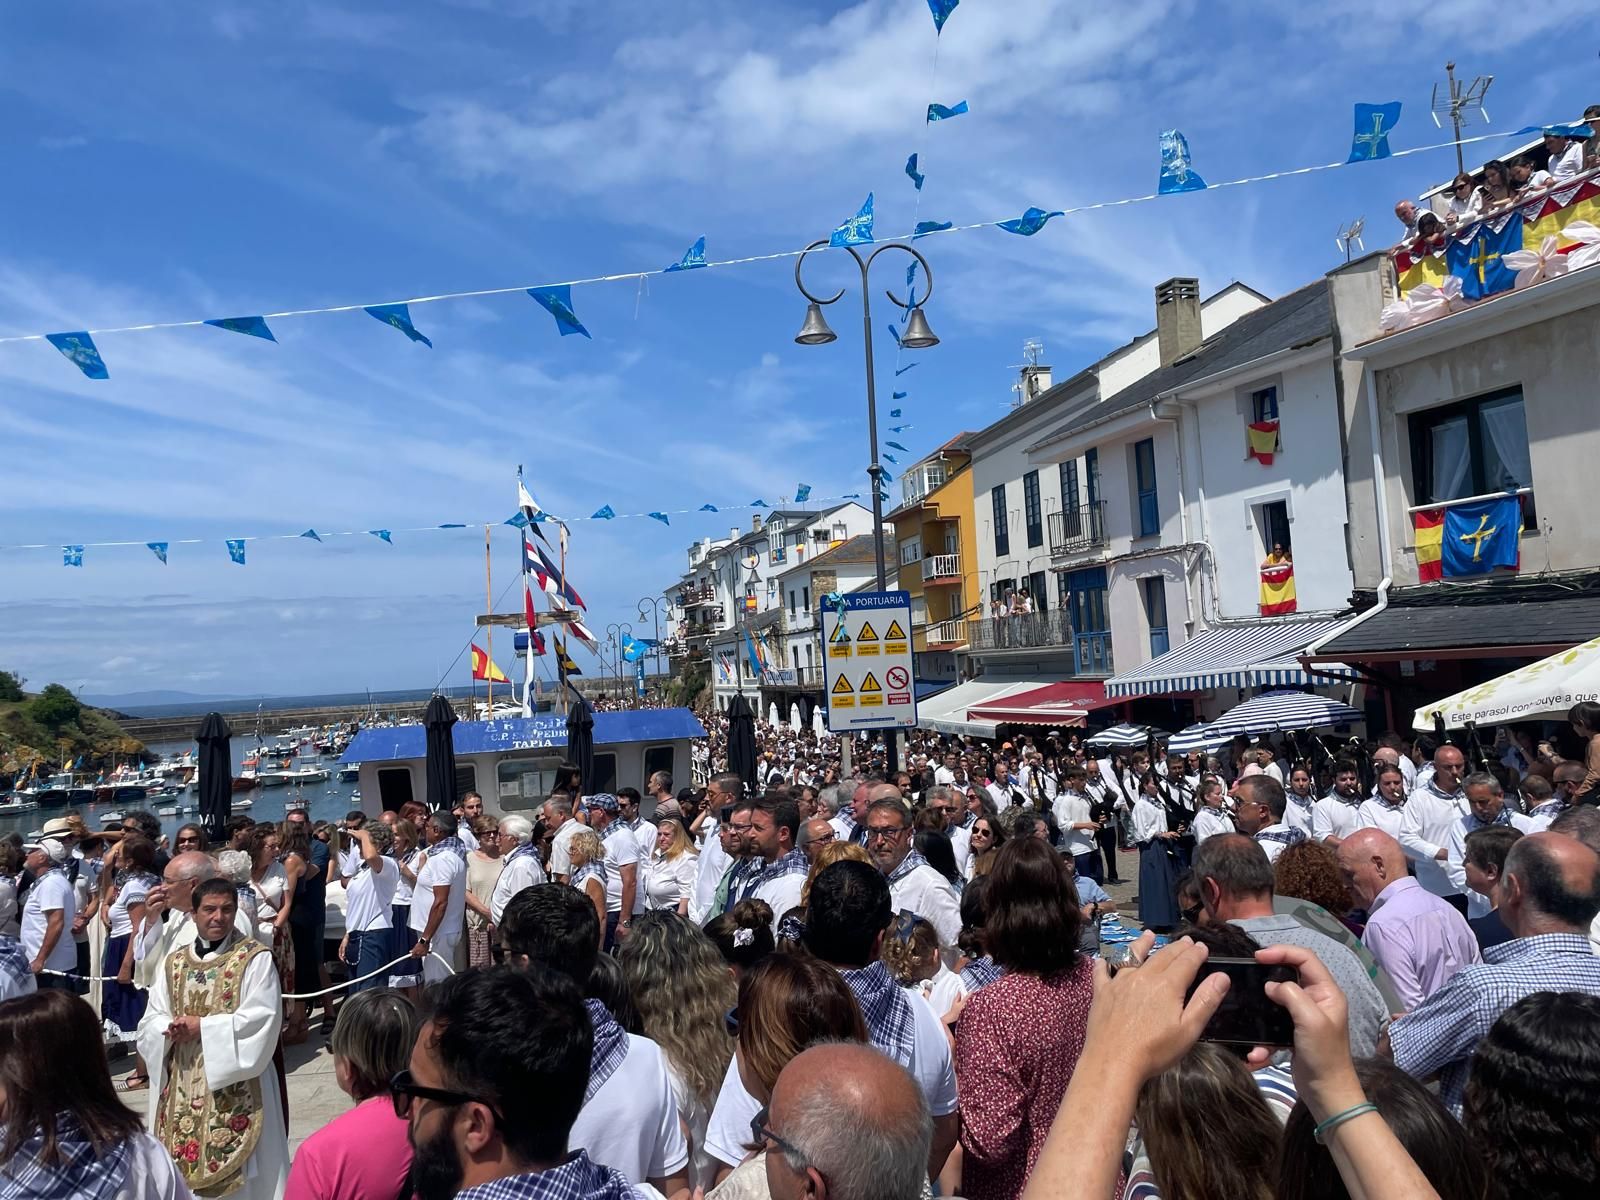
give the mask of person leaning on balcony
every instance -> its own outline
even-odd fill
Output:
[[[1515,190],[1506,164],[1500,159],[1491,159],[1483,165],[1484,181],[1483,189],[1486,195],[1486,209],[1501,207],[1515,200]]]
[[[1479,218],[1487,204],[1487,199],[1482,189],[1476,185],[1469,174],[1464,172],[1457,175],[1452,183],[1446,221],[1452,228],[1471,224]]]
[[[1418,225],[1419,235],[1413,247],[1414,253],[1420,255],[1442,252],[1449,245],[1449,238],[1443,222],[1432,211],[1420,215]]]
[[[1548,169],[1554,181],[1559,183],[1580,174],[1583,170],[1585,143],[1581,140],[1547,132],[1544,137],[1544,145],[1549,152]]]
[[[1551,186],[1553,179],[1549,172],[1538,168],[1536,161],[1529,155],[1518,156],[1510,165],[1511,178],[1519,194],[1536,192]]]
[[[1405,227],[1401,243],[1411,243],[1418,235],[1418,228],[1419,210],[1417,205],[1409,199],[1404,199],[1396,203],[1394,211],[1396,217]]]

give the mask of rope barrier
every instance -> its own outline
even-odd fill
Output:
[[[316,992],[282,994],[281,1000],[310,1000],[340,991],[385,973],[400,964],[417,958],[408,952],[382,967],[357,978],[347,980]],[[97,974],[85,976],[70,972],[63,972],[46,969],[38,973],[92,986],[100,986],[107,982],[114,982],[116,977],[108,977]],[[424,957],[436,959],[452,975],[456,973],[455,967],[431,949]]]

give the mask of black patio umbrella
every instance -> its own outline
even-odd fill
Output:
[[[748,701],[741,692],[735,695],[729,705],[728,712],[729,721],[727,747],[728,760],[727,769],[741,777],[748,792],[753,794],[756,788],[757,762],[757,751],[755,733],[755,715]]]
[[[430,811],[451,810],[456,802],[456,764],[452,729],[458,719],[447,697],[435,694],[430,700],[424,712],[424,724],[426,736],[426,801]]]
[[[198,764],[198,786],[199,808],[207,836],[212,844],[222,844],[226,838],[226,826],[231,817],[232,771],[230,738],[232,729],[218,712],[211,712],[205,716],[195,736],[199,747]]]
[[[580,695],[575,695],[575,702],[569,708],[567,720],[567,758],[578,767],[583,795],[592,795],[594,786],[594,723],[593,710],[588,701]]]

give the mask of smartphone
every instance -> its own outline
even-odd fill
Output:
[[[1230,982],[1228,990],[1199,1040],[1246,1046],[1292,1046],[1294,1029],[1290,1012],[1266,996],[1265,984],[1271,981],[1298,982],[1298,972],[1291,966],[1283,964],[1262,964],[1251,958],[1237,958],[1217,956],[1207,960],[1189,991],[1191,995],[1202,979],[1214,973],[1226,973]]]

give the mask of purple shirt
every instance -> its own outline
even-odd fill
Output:
[[[1415,1009],[1448,982],[1459,969],[1482,961],[1476,938],[1466,920],[1455,908],[1423,887],[1413,876],[1391,881],[1375,899],[1362,940],[1382,968],[1388,973],[1407,1012]]]

